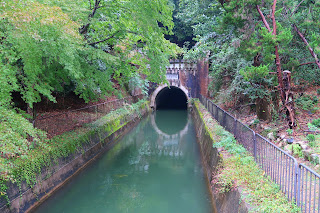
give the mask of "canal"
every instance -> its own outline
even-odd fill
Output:
[[[107,152],[98,158],[78,175],[36,209],[35,212],[56,213],[85,213],[89,212],[132,213],[175,213],[179,212],[186,213],[205,213],[212,212],[210,197],[202,169],[199,148],[197,144],[194,126],[191,116],[187,110],[159,110],[141,121],[133,130],[123,137]]]

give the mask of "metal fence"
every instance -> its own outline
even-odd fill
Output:
[[[117,109],[121,107],[126,104],[131,104],[138,101],[143,96],[138,96],[132,97],[130,96],[125,98],[105,102],[78,109],[66,111],[52,112],[48,115],[40,116],[36,118],[33,122],[34,126],[47,132],[48,137],[51,138],[55,136],[81,127],[86,124],[91,123],[105,115],[113,110]]]
[[[293,201],[301,208],[302,212],[316,212],[320,213],[320,176],[311,169],[303,164],[298,164],[297,160],[283,150],[272,143],[262,136],[258,134],[225,111],[208,99],[202,96],[200,98],[201,103],[206,107],[211,114],[219,123],[223,127],[234,135],[238,142],[244,146],[254,157],[257,163],[273,181],[279,185],[282,192],[286,194],[288,200]]]

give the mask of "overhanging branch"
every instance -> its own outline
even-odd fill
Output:
[[[310,45],[304,36],[299,30],[297,26],[294,23],[293,26],[294,29],[300,37],[307,47],[309,51],[315,60],[315,62],[317,65],[320,70],[320,62],[318,58],[316,53],[315,53]]]
[[[115,37],[117,33],[118,34],[120,31],[119,30],[117,31],[112,35],[111,35],[108,37],[102,40],[90,43],[88,44],[94,46],[95,45],[106,41],[110,39]]]

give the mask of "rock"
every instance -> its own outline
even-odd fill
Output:
[[[311,150],[302,150],[303,156],[304,154],[304,159],[306,160],[310,160],[311,158],[312,153]]]
[[[281,141],[278,143],[278,147],[283,148],[286,144]]]
[[[266,125],[268,124],[261,124],[260,127],[265,130],[271,130],[271,128]]]
[[[315,164],[319,164],[320,162],[320,158],[318,154],[311,154],[311,158],[312,162],[317,163]]]
[[[285,139],[288,144],[292,144],[294,141],[294,139],[292,138],[287,138],[289,139]]]
[[[285,135],[283,134],[279,136],[281,137],[280,138],[283,140],[285,137]]]
[[[255,119],[252,120],[246,124],[249,126],[253,125],[255,121]]]
[[[292,153],[293,155],[292,150],[290,145],[285,145],[284,148],[285,152],[286,150],[288,154],[292,155]]]
[[[295,143],[300,145],[302,149],[307,150],[305,149],[309,149],[309,147],[308,142],[302,141],[299,141],[295,142]]]
[[[283,141],[280,142],[280,144],[281,146],[279,147],[284,147],[289,144],[285,143],[287,142],[283,140]]]
[[[275,136],[274,138],[273,132],[271,132],[267,134],[267,138],[271,140],[272,141],[273,141],[275,140]]]

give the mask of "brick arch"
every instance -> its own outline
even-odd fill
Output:
[[[156,109],[156,104],[155,106],[156,101],[156,98],[160,91],[163,90],[163,89],[168,87],[167,85],[162,85],[158,86],[152,94],[150,100],[150,104],[151,108]],[[169,87],[173,87],[180,89],[185,95],[187,99],[188,101],[189,99],[189,94],[188,89],[187,89],[182,85],[177,85],[173,84]]]

